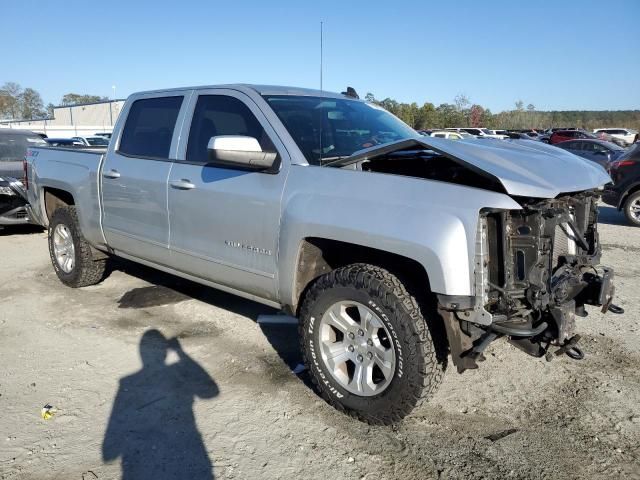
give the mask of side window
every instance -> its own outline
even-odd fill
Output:
[[[211,137],[223,135],[234,135],[249,136],[257,139],[263,151],[275,151],[275,148],[256,117],[242,101],[233,97],[222,95],[201,95],[197,101],[190,129],[186,155],[186,161],[205,164],[208,160],[208,152],[207,147]]]
[[[119,152],[127,155],[165,159],[169,158],[171,142],[176,122],[183,100],[183,96],[173,96],[136,100],[131,107],[123,131],[119,148]]]

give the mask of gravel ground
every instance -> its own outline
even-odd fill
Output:
[[[257,315],[276,313],[263,306],[128,263],[120,263],[101,285],[75,290],[62,286],[49,264],[45,233],[31,229],[0,231],[0,479],[111,479],[126,474],[136,479],[181,478],[199,478],[196,473],[212,465],[215,478],[401,479],[561,478],[565,479],[640,478],[640,301],[640,229],[625,226],[624,218],[611,208],[601,208],[601,232],[603,262],[616,268],[617,303],[626,309],[625,315],[602,315],[593,307],[578,326],[586,356],[580,363],[564,356],[550,362],[526,356],[501,340],[491,346],[480,369],[459,375],[450,367],[440,389],[430,403],[394,427],[368,427],[333,410],[313,393],[305,376],[290,372],[300,359],[294,326],[258,325]],[[154,425],[153,434],[136,438],[136,425]],[[50,420],[43,420],[40,414],[45,403],[58,409]]]

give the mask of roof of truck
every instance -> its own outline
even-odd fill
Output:
[[[199,90],[217,88],[226,88],[244,91],[248,90],[252,90],[261,95],[284,95],[307,96],[311,96],[333,98],[346,98],[345,95],[338,93],[321,90],[288,86],[261,85],[247,84],[222,84],[218,85],[208,85],[184,87],[136,92],[136,95],[148,93],[156,93],[187,90]]]

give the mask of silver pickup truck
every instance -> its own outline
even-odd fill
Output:
[[[459,372],[476,367],[487,345],[501,336],[526,353],[537,357],[562,352],[581,357],[573,325],[576,316],[586,316],[585,304],[613,310],[613,270],[598,266],[600,258],[596,205],[602,186],[611,180],[603,169],[563,150],[535,143],[484,139],[455,141],[423,137],[380,107],[347,96],[312,90],[267,86],[227,85],[136,93],[127,99],[106,152],[31,147],[26,158],[28,194],[33,217],[49,229],[49,249],[54,269],[64,285],[80,287],[100,282],[110,257],[119,256],[281,309],[299,317],[301,347],[316,388],[331,405],[369,423],[387,424],[400,420],[435,391],[450,360]]]

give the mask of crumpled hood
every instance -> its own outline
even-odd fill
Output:
[[[343,165],[377,156],[379,151],[385,154],[414,147],[430,149],[472,166],[489,174],[499,180],[509,195],[539,198],[554,198],[560,194],[595,189],[611,182],[611,178],[600,165],[577,156],[562,149],[539,142],[522,140],[517,141],[489,139],[451,140],[429,137],[405,140],[371,148],[357,152],[343,161]]]

